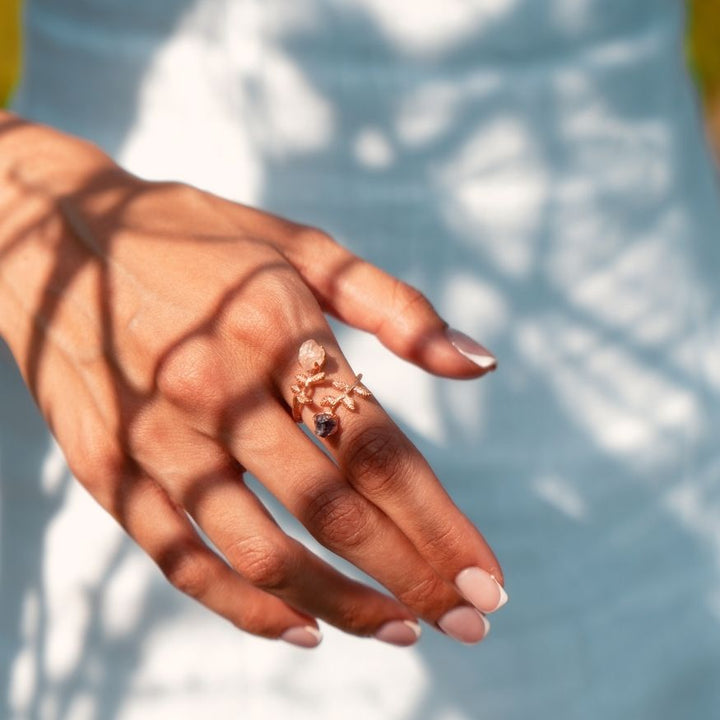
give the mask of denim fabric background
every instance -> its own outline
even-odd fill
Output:
[[[364,256],[423,289],[450,322],[488,345],[499,357],[499,372],[471,384],[435,379],[391,356],[371,337],[339,327],[342,346],[375,393],[427,455],[455,499],[484,532],[503,564],[511,602],[493,618],[491,635],[479,647],[465,648],[427,628],[417,649],[401,650],[327,630],[322,648],[310,653],[243,635],[171,589],[153,566],[71,479],[5,352],[0,379],[0,717],[15,719],[286,718],[290,720],[545,720],[708,720],[720,709],[720,223],[717,187],[702,139],[695,98],[682,61],[683,10],[678,0],[31,0],[27,11],[26,76],[15,101],[18,112],[95,140],[140,175],[180,179],[321,227]],[[278,511],[292,533],[305,537],[297,525]]]

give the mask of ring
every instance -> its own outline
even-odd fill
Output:
[[[296,383],[291,386],[293,396],[292,411],[293,419],[297,422],[302,422],[302,407],[313,406],[319,410],[313,416],[315,434],[319,437],[326,438],[336,433],[339,428],[339,419],[336,414],[338,408],[343,407],[351,411],[356,410],[356,397],[365,398],[371,397],[371,393],[362,383],[362,374],[358,374],[352,383],[328,379],[324,367],[326,356],[324,347],[314,340],[310,339],[301,344],[298,354],[298,361],[304,372],[296,374]],[[319,403],[315,402],[314,395],[316,387],[329,385],[339,391],[340,395],[325,395]]]

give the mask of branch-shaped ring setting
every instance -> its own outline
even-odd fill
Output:
[[[292,414],[295,422],[301,422],[303,406],[314,404],[314,391],[316,386],[327,384],[328,380],[323,368],[326,356],[323,346],[311,339],[303,343],[298,354],[299,363],[305,372],[299,373],[295,376],[297,382],[291,386],[293,394]],[[313,415],[315,434],[325,439],[339,430],[338,408],[343,407],[351,411],[356,411],[356,397],[367,398],[372,396],[370,392],[362,383],[362,374],[358,374],[352,384],[336,380],[331,381],[332,388],[341,392],[339,395],[325,395],[316,406],[326,409]]]

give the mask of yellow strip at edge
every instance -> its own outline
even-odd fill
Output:
[[[21,0],[0,0],[0,107],[4,107],[8,101],[20,75],[21,43],[20,25],[21,21]]]

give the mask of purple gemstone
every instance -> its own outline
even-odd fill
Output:
[[[335,433],[338,428],[338,421],[336,417],[329,413],[320,413],[314,416],[315,434],[321,438],[325,438]]]

